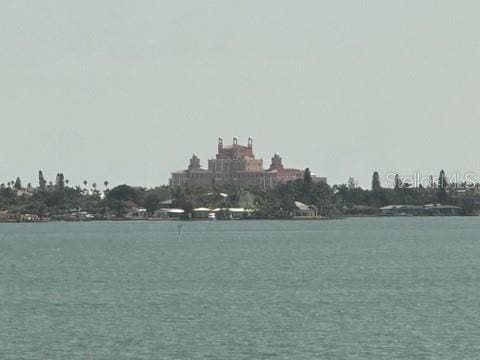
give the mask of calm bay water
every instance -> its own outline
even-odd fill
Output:
[[[366,218],[329,221],[303,221],[183,222],[180,236],[175,222],[122,222],[23,224],[0,224],[0,359],[480,359],[480,218]]]

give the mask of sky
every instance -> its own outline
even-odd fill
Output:
[[[385,1],[216,0],[130,1],[114,0],[93,1],[41,0],[0,2],[0,183],[19,178],[36,186],[38,170],[42,169],[49,180],[54,180],[56,173],[63,172],[72,185],[87,182],[152,186],[167,184],[170,172],[186,168],[192,153],[197,154],[206,168],[208,159],[215,156],[219,135],[229,144],[235,135],[241,144],[253,136],[255,153],[267,168],[273,154],[278,151],[288,167],[309,168],[316,174],[327,177],[330,184],[345,183],[353,176],[361,186],[369,187],[373,171],[379,171],[384,184],[389,173],[437,175],[443,167],[448,174],[480,174],[477,145],[480,128],[480,1]]]

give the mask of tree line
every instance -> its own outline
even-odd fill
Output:
[[[57,174],[54,181],[48,181],[39,170],[37,187],[29,183],[25,188],[19,178],[0,185],[0,210],[5,210],[17,214],[32,214],[42,217],[58,216],[73,211],[86,211],[99,219],[125,216],[131,208],[144,207],[150,215],[163,206],[170,206],[183,209],[187,215],[196,207],[223,208],[247,206],[253,208],[257,217],[266,218],[289,218],[294,214],[297,202],[315,206],[320,216],[333,217],[341,215],[376,214],[381,207],[394,204],[400,205],[404,204],[415,205],[438,204],[459,206],[465,215],[476,215],[480,208],[480,193],[478,185],[457,184],[449,183],[443,169],[440,173],[436,181],[432,180],[429,186],[425,187],[421,185],[416,187],[402,181],[399,175],[395,176],[393,187],[382,187],[379,172],[372,173],[371,189],[364,189],[356,185],[354,180],[350,179],[348,183],[331,186],[323,182],[314,182],[308,167],[302,178],[279,184],[271,189],[261,189],[253,187],[220,186],[214,185],[208,188],[191,185],[180,187],[159,186],[154,188],[134,187],[124,184],[110,189],[108,180],[103,182],[104,188],[100,189],[96,183],[83,182],[83,187],[79,185],[72,186],[62,173]],[[254,201],[250,204],[245,206],[242,199],[247,193]],[[161,205],[164,200],[172,200],[168,205]]]

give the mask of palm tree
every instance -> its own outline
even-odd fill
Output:
[[[85,188],[86,188],[88,183],[87,180],[84,180],[83,183]]]
[[[105,189],[106,188],[107,190],[109,183],[106,179],[104,182]]]

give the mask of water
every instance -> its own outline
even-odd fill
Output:
[[[366,218],[329,221],[302,221],[184,222],[179,236],[176,222],[123,222],[24,224],[0,224],[0,359],[480,359],[480,218]]]

